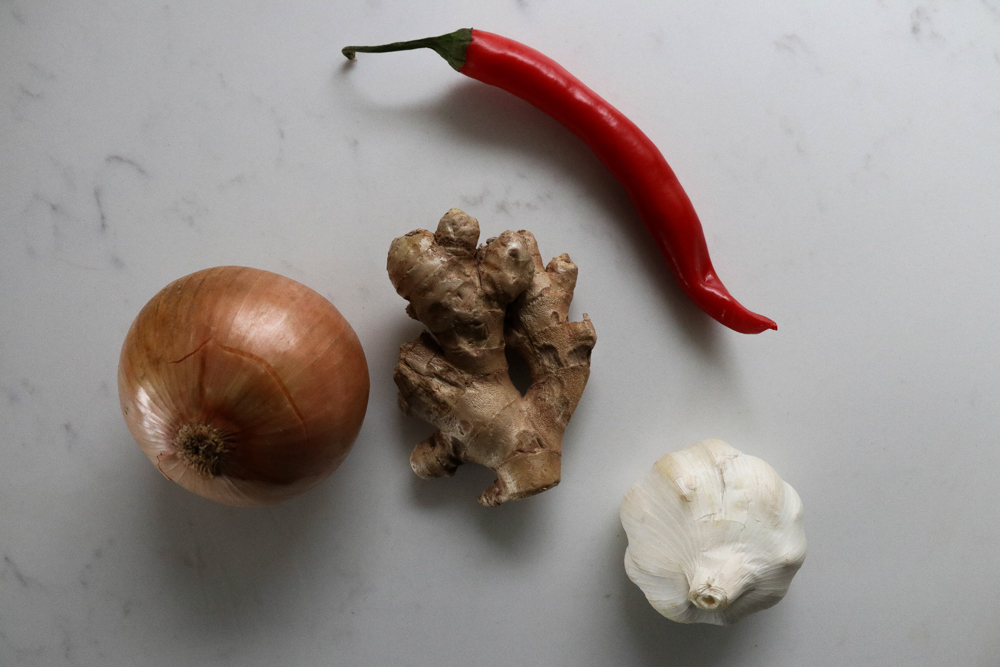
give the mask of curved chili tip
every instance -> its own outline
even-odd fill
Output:
[[[768,317],[755,313],[746,308],[731,295],[713,270],[710,275],[702,278],[695,283],[680,281],[682,289],[693,302],[707,314],[717,321],[739,333],[756,334],[768,330],[777,330],[777,324]]]
[[[729,309],[714,318],[721,323],[739,333],[750,334],[757,334],[767,330],[777,330],[777,323],[765,316],[753,312],[743,307],[735,301],[729,301]]]
[[[752,334],[760,333],[766,330],[778,330],[777,323],[765,316],[747,311],[748,315],[743,321],[744,326],[740,328],[730,325],[729,326],[738,332]]]

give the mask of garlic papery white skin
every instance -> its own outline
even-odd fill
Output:
[[[729,625],[752,613],[772,606],[781,600],[806,556],[802,503],[797,493],[763,460],[742,453],[720,440],[705,440],[659,459],[650,472],[630,488],[621,506],[621,520],[629,541],[625,556],[625,568],[630,579],[641,588],[657,612],[676,622]]]

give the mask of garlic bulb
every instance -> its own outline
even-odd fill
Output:
[[[802,505],[798,494],[764,461],[740,452],[721,440],[705,440],[658,460],[649,474],[630,488],[621,506],[621,520],[629,539],[624,562],[628,577],[643,590],[654,609],[672,620],[685,623],[731,624],[754,612],[773,606],[785,595],[793,577],[805,559],[806,543],[802,523]]]
[[[122,346],[118,377],[120,402],[127,425],[144,452],[164,476],[203,496],[231,505],[259,505],[294,496],[333,472],[345,458],[360,429],[367,407],[369,380],[364,352],[352,327],[329,301],[309,288],[286,277],[256,269],[229,266],[202,270],[173,282],[158,293],[138,314]]]

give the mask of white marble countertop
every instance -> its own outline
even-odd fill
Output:
[[[1000,6],[994,0],[945,2],[677,3],[520,0],[501,3],[290,0],[187,2],[0,0],[0,665],[217,665],[669,665],[682,666],[997,665],[1000,660],[1000,313]],[[137,311],[160,287],[189,272],[220,264],[248,265],[285,274],[328,296],[353,324],[364,345],[373,381],[368,416],[354,450],[333,478],[296,500],[263,509],[234,509],[206,502],[162,478],[137,448],[120,416],[115,381],[120,344]],[[533,230],[546,257],[568,252],[581,269],[572,315],[590,314],[598,333],[590,383],[566,435],[561,486],[533,498],[491,510],[475,503],[491,473],[465,466],[454,479],[421,481],[409,470],[408,451],[432,429],[398,412],[392,374],[399,345],[419,332],[384,273],[390,239],[435,221],[453,205],[479,217],[485,237],[509,228]],[[624,574],[619,504],[624,492],[660,455],[713,436],[770,462],[804,499],[809,556],[783,602],[732,627],[682,626],[660,617]],[[347,67],[339,47],[441,34],[465,25],[505,34],[548,53],[632,118],[663,150],[700,212],[716,268],[738,300],[778,321],[779,331],[744,337],[715,324],[681,295],[618,184],[575,136],[513,96],[460,76],[431,52],[368,56]]]

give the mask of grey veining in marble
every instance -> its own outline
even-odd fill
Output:
[[[0,666],[139,665],[656,665],[660,666],[998,665],[1000,533],[1000,308],[1000,6],[993,0],[776,3],[711,3],[428,0],[189,2],[0,0]],[[193,271],[224,263],[282,272],[329,297],[357,329],[369,361],[373,387],[366,424],[344,467],[318,489],[283,505],[246,511],[212,505],[163,480],[131,440],[117,406],[116,369],[121,340],[139,309],[162,285]],[[399,345],[418,333],[384,274],[390,239],[417,227],[430,227],[453,205],[477,215],[487,237],[509,228],[532,230],[542,247],[568,251],[581,272],[571,316],[589,313],[599,333],[590,384],[566,434],[562,484],[538,497],[490,510],[473,501],[490,476],[469,466],[451,480],[421,481],[409,469],[408,454],[428,427],[398,412],[391,374]],[[660,456],[710,436],[767,460],[803,496],[810,555],[782,603],[731,628],[679,626],[659,617],[625,575],[618,507],[625,490]],[[661,148],[698,208],[719,275],[742,303],[777,320],[780,330],[748,338],[721,329],[689,303],[673,282],[620,187],[569,131],[511,96],[460,76],[431,52],[371,55],[348,65],[339,48],[444,33],[466,25],[512,36],[556,58],[637,122]]]

